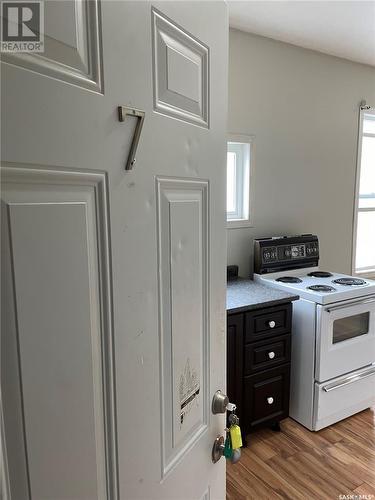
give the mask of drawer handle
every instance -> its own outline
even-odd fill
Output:
[[[272,397],[268,397],[267,400],[268,404],[271,405],[274,403],[274,398]]]
[[[276,322],[274,320],[270,320],[268,324],[270,328],[274,328],[276,326]]]
[[[272,351],[268,353],[269,360],[270,359],[274,359],[275,357],[275,352]]]

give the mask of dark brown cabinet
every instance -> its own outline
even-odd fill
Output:
[[[284,365],[279,368],[271,370],[264,371],[252,376],[244,378],[244,417],[249,419],[250,429],[268,422],[274,423],[288,416],[289,402],[289,378],[290,372],[289,365]]]
[[[237,412],[241,420],[241,427],[244,435],[261,426],[275,424],[288,416],[289,403],[291,341],[292,306],[290,302],[276,306],[263,308],[246,312],[228,314],[227,323],[227,392],[229,399],[237,404]]]

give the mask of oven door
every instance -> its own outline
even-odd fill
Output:
[[[350,300],[336,304],[323,306],[317,305],[317,324],[315,378],[319,382],[323,382],[335,377],[345,374],[375,362],[375,295],[360,299]]]

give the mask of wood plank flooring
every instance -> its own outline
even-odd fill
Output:
[[[281,433],[265,429],[249,436],[248,448],[243,448],[240,462],[234,465],[227,462],[227,500],[300,499],[339,499],[339,495],[357,495],[357,500],[361,496],[367,500],[375,500],[375,407],[364,411],[325,429],[314,433],[309,431],[291,419],[287,419],[281,422]]]

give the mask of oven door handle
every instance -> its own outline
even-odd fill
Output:
[[[357,375],[353,375],[348,377],[337,383],[333,383],[322,387],[325,392],[329,392],[355,382],[375,375],[375,367],[373,367],[368,370]]]
[[[329,313],[337,310],[344,309],[351,306],[361,305],[364,304],[375,303],[375,298],[369,298],[369,299],[353,301],[348,303],[342,304],[332,307],[327,308],[326,311]]]

